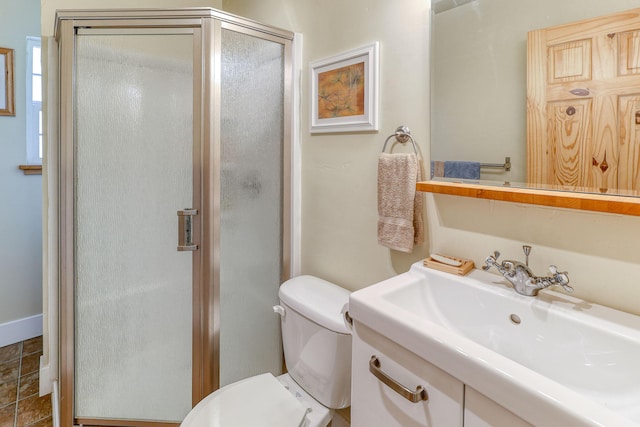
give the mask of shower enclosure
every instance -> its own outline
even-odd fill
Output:
[[[208,8],[169,10],[58,11],[56,20],[59,72],[59,134],[60,366],[61,425],[142,426],[177,425],[197,401],[219,387],[260,372],[280,373],[283,364],[278,317],[271,312],[279,285],[289,275],[291,33]]]

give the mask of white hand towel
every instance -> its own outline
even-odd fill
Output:
[[[422,216],[422,194],[416,194],[416,181],[421,178],[421,167],[418,162],[417,156],[413,153],[404,153],[394,154],[380,153],[378,167],[378,242],[382,245],[402,252],[412,252],[414,244],[422,243],[424,234]]]

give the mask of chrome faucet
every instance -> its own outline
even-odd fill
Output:
[[[526,264],[518,261],[506,260],[499,263],[497,261],[500,255],[499,251],[494,251],[494,254],[487,257],[485,261],[485,266],[482,267],[485,271],[490,269],[493,265],[513,286],[515,291],[521,295],[530,296],[536,296],[540,290],[552,286],[558,285],[563,287],[566,292],[573,292],[573,288],[568,285],[569,279],[567,272],[559,272],[555,265],[550,265],[549,270],[552,276],[540,277],[536,276],[528,266],[528,257],[531,250],[531,246],[523,246],[527,261]]]

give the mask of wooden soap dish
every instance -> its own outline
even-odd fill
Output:
[[[424,260],[424,266],[431,268],[452,274],[463,276],[469,273],[475,266],[473,261],[455,257],[451,256],[439,255],[441,256],[461,263],[461,266],[454,266],[443,263],[435,260],[430,256]]]

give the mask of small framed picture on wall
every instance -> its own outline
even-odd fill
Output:
[[[14,85],[14,79],[13,75],[14,65],[14,50],[0,47],[0,70],[3,70],[4,74],[4,78],[0,80],[0,115],[9,116],[15,116]]]
[[[334,56],[310,63],[311,81],[311,112],[310,129],[311,133],[378,131],[378,126],[379,46],[378,41],[368,45]]]

